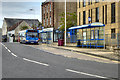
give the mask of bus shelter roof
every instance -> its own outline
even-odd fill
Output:
[[[82,29],[90,28],[99,27],[104,27],[105,25],[101,23],[97,22],[89,24],[78,26],[70,27],[69,30]]]

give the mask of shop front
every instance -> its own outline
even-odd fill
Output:
[[[77,26],[69,28],[70,32],[70,36],[75,36],[73,35],[77,36],[77,42],[76,40],[77,44],[77,47],[81,47],[94,48],[105,48],[105,26],[104,28],[105,25],[101,23],[97,22],[93,23],[85,25]],[[74,42],[72,40],[71,38],[71,42]]]

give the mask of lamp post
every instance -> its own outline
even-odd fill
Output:
[[[65,37],[64,42],[65,40],[65,47],[66,45],[66,0],[65,1]]]
[[[29,10],[34,12],[34,25],[33,23],[34,27],[33,28],[35,29],[35,10],[31,8],[30,10],[29,8]]]

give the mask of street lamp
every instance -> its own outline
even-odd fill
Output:
[[[65,47],[66,45],[66,0],[65,1],[65,37],[64,42],[65,40]]]
[[[34,25],[33,23],[34,27],[35,30],[35,11],[35,10],[31,8],[30,10],[29,8],[29,10],[34,12]]]

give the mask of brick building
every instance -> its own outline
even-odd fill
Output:
[[[42,4],[42,21],[44,28],[54,27],[54,3],[52,2],[45,2],[43,3]]]
[[[43,2],[42,5],[42,21],[44,28],[53,28],[53,39],[54,37],[53,41],[57,41],[58,37],[58,32],[57,34],[56,29],[57,31],[60,26],[60,20],[61,18],[60,13],[61,15],[64,11],[65,13],[65,2],[57,2],[51,1],[53,2],[47,1],[45,2]],[[71,12],[77,12],[77,3],[75,2],[67,2],[66,5],[67,12],[73,13]]]

